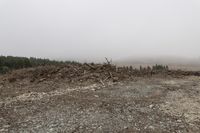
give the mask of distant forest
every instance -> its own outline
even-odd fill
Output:
[[[31,58],[23,57],[6,56],[0,56],[0,74],[4,74],[11,70],[25,68],[33,67],[37,66],[52,65],[58,65],[66,63],[71,63],[67,61],[67,62],[51,60],[47,59],[36,58],[30,57]]]
[[[5,56],[0,56],[0,74],[4,74],[10,71],[17,69],[33,67],[48,65],[56,65],[71,64],[80,64],[80,63],[72,61],[64,61],[66,62],[61,61],[57,61],[53,60],[45,59],[30,57],[31,58],[23,57]],[[141,65],[139,71],[165,71],[169,69],[168,66],[161,65],[157,65],[157,64],[151,67],[143,67]],[[131,65],[130,67],[131,71],[133,69]],[[123,68],[126,69],[126,68],[127,67]],[[109,61],[108,63],[110,63]]]

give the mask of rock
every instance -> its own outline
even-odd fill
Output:
[[[97,95],[93,95],[97,98],[100,96]]]
[[[154,106],[152,103],[150,106],[149,104],[149,108],[151,108],[151,110]]]
[[[128,129],[128,127],[126,126],[124,126],[124,129]]]
[[[95,91],[97,90],[93,88],[93,89],[90,90]]]
[[[156,128],[153,126],[149,126],[148,129],[154,130]]]
[[[176,121],[180,123],[183,121],[179,119],[179,120]]]

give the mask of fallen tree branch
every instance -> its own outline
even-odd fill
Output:
[[[86,65],[95,70],[96,68],[93,66],[87,63],[85,63]]]
[[[106,60],[108,65],[110,65],[112,61],[113,60],[110,61],[105,57]]]

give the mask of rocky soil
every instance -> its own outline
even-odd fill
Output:
[[[117,81],[113,81],[114,77],[117,77],[118,72],[110,74],[106,72],[103,76],[111,76],[106,80],[98,80],[95,82],[84,82],[78,81],[76,77],[72,78],[75,82],[69,83],[69,78],[63,78],[59,73],[63,74],[62,69],[57,71],[55,75],[60,75],[60,78],[51,78],[52,74],[48,77],[50,71],[45,71],[46,75],[38,71],[38,75],[34,76],[34,82],[32,76],[26,74],[28,73],[32,73],[36,70],[25,70],[21,79],[17,71],[11,74],[0,76],[0,132],[4,133],[14,133],[39,132],[44,133],[48,132],[53,133],[57,132],[78,133],[94,133],[104,133],[108,132],[119,133],[148,132],[159,133],[163,132],[168,133],[199,133],[200,129],[200,77],[196,76],[183,76],[179,77],[163,76],[157,76],[133,77],[128,80],[121,80],[119,77]],[[99,79],[103,79],[101,74],[98,78]],[[92,77],[88,78],[93,80],[94,74]]]

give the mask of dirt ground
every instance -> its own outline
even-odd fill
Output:
[[[25,79],[11,83],[0,83],[0,132],[5,133],[9,132],[14,133],[39,132],[44,133],[48,132],[53,133],[58,132],[77,133],[81,132],[86,133],[109,133],[111,132],[116,133],[151,132],[158,133],[162,132],[171,133],[199,133],[200,129],[200,77],[190,76],[179,78],[158,78],[154,77],[148,78],[136,78],[131,81],[115,82],[117,83],[109,82],[105,83],[104,85],[99,83],[94,84],[70,85],[64,79],[60,81],[46,81],[37,83],[33,82],[31,83]]]

